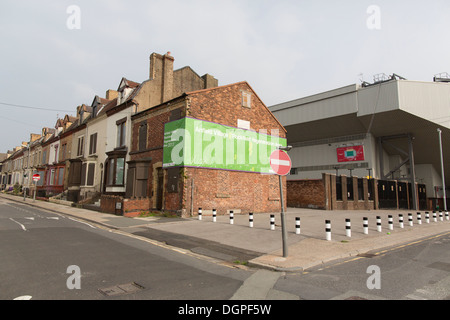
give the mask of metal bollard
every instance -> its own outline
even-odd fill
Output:
[[[365,217],[363,219],[363,230],[364,234],[368,234],[368,219],[369,218]]]
[[[296,234],[300,234],[301,233],[300,224],[300,217],[296,217]]]
[[[198,211],[198,220],[202,220],[202,208],[199,208]]]
[[[275,230],[275,215],[270,215],[270,228],[271,230]]]
[[[213,218],[213,222],[216,222],[217,212],[217,210],[215,209],[212,210]]]
[[[378,232],[382,232],[381,221],[381,217],[379,216],[377,216],[377,230]]]
[[[252,228],[253,228],[253,214],[251,211],[249,214],[249,227]]]
[[[326,227],[325,229],[326,235],[326,239],[327,241],[331,241],[331,221],[329,220],[325,220]]]
[[[346,235],[347,237],[351,237],[351,221],[350,219],[346,219]]]
[[[230,216],[229,215],[230,223],[232,226],[234,223],[234,213],[231,209],[229,214]]]
[[[393,219],[392,215],[388,215],[388,218],[389,230],[393,230]]]
[[[401,214],[399,214],[399,224],[400,228],[404,228],[403,217],[403,215]]]

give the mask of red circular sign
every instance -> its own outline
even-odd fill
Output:
[[[270,165],[272,169],[276,174],[281,175],[286,175],[290,172],[292,163],[290,158],[288,154],[285,152],[281,150],[277,150],[273,151],[270,157]]]
[[[40,179],[40,175],[38,174],[34,174],[32,177],[33,181],[39,181]]]

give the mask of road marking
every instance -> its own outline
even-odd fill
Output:
[[[20,225],[23,230],[26,231],[27,231],[27,230],[24,225],[18,222],[12,218],[9,218],[10,220]]]
[[[25,296],[20,296],[13,299],[14,300],[31,300],[32,298],[32,296],[28,295],[23,295]]]
[[[95,227],[90,224],[76,219],[69,217],[67,218],[73,221],[81,223],[87,225],[92,228],[95,229],[97,228]]]

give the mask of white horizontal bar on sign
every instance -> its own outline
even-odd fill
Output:
[[[290,164],[290,162],[286,160],[275,159],[271,159],[270,161],[272,165],[273,164],[283,166],[289,166]]]

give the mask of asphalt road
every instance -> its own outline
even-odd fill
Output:
[[[38,209],[6,199],[0,199],[0,300],[10,300],[20,297],[36,300],[132,300],[288,300],[308,300],[347,299],[356,300],[367,299],[446,300],[450,298],[450,235],[437,236],[407,245],[377,252],[364,256],[337,261],[299,273],[272,272],[268,270],[230,267],[230,262],[236,258],[244,260],[260,253],[239,250],[212,242],[190,237],[175,236],[167,232],[142,231],[129,234],[60,214]],[[151,238],[185,249],[171,249],[153,242]],[[215,259],[193,255],[192,251]]]
[[[252,272],[223,266],[170,250],[78,220],[0,199],[0,285],[0,299],[7,300],[28,296],[35,300],[56,299],[60,300],[81,299],[150,299],[155,300],[202,299],[229,299],[239,289],[243,282]],[[73,269],[78,267],[79,273]]]
[[[324,300],[328,299],[347,300],[450,300],[450,235],[447,234],[384,250],[353,258],[336,261],[327,265],[317,267],[300,274],[288,274],[279,279],[275,287],[295,295],[304,300]]]

